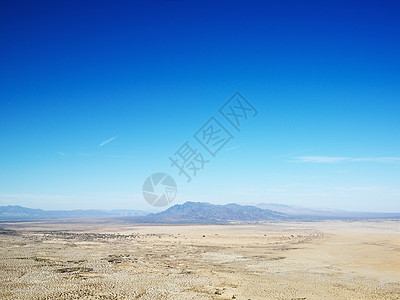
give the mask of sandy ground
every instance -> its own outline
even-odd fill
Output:
[[[391,221],[373,222],[329,222],[292,223],[274,223],[251,225],[146,225],[119,223],[20,223],[0,225],[0,299],[7,299],[323,299],[400,299],[400,222]]]

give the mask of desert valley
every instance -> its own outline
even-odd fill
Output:
[[[68,221],[43,221],[0,224],[0,256],[0,299],[7,299],[247,299],[400,299],[400,222],[387,220],[371,221],[274,222],[268,223],[227,225],[137,224],[121,222]]]

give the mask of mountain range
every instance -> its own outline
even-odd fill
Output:
[[[49,210],[35,209],[19,206],[17,205],[13,206],[9,205],[7,206],[0,206],[0,220],[7,221],[7,220],[14,221],[18,221],[22,220],[27,221],[33,220],[56,219],[84,218],[109,218],[114,217],[137,216],[144,215],[148,214],[148,212],[137,210],[94,210],[96,209],[88,210]]]
[[[196,202],[185,202],[187,203],[175,205],[162,212],[145,216],[139,218],[146,222],[177,223],[209,223],[232,222],[254,222],[267,221],[288,220],[289,216],[283,213],[248,205],[240,205],[232,203],[224,205],[216,205],[208,203]]]
[[[322,208],[310,208],[299,206],[293,205],[289,205],[270,203],[259,203],[253,205],[263,209],[268,209],[283,213],[295,218],[312,219],[329,219],[352,218],[356,219],[359,218],[363,219],[374,218],[395,218],[400,216],[400,213],[369,212],[348,211],[336,209]]]
[[[382,219],[400,219],[400,213],[351,212],[339,210],[319,209],[313,209],[295,206],[262,203],[251,205],[241,205],[232,203],[223,205],[216,205],[208,203],[198,202],[187,202],[183,204],[177,204],[161,212],[153,213],[137,210],[49,210],[35,209],[18,206],[0,206],[0,222],[11,222],[65,219],[94,219],[114,221],[115,220],[129,222],[146,223],[222,223],[280,221],[305,221],[328,220],[336,219],[341,220]]]

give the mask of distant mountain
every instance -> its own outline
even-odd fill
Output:
[[[0,218],[4,219],[10,219],[22,217],[29,217],[27,218],[34,217],[38,217],[43,216],[44,211],[40,209],[34,209],[18,206],[14,206],[8,205],[10,206],[0,206]]]
[[[290,215],[326,215],[340,213],[345,211],[340,210],[326,209],[322,209],[308,208],[300,206],[293,205],[289,205],[273,203],[260,203],[258,204],[254,204],[254,206],[264,209],[269,209],[284,213]]]
[[[20,221],[25,220],[25,221],[32,220],[53,219],[76,218],[107,218],[127,216],[141,216],[148,214],[148,212],[136,210],[109,210],[111,211],[103,210],[49,210],[35,209],[23,207],[18,205],[14,206],[8,205],[10,206],[0,206],[0,220]]]
[[[335,209],[323,208],[308,208],[300,206],[289,205],[270,203],[260,203],[253,206],[264,209],[269,209],[280,212],[299,219],[309,220],[310,219],[370,219],[391,218],[400,219],[400,213],[392,213],[370,212],[366,212],[348,211]]]
[[[140,218],[142,221],[149,222],[178,223],[209,223],[232,222],[253,222],[266,221],[287,220],[290,218],[285,214],[267,209],[263,209],[253,206],[245,206],[236,204],[214,205],[209,203],[193,202],[187,202],[181,205],[177,204],[160,213],[150,214],[144,217]]]
[[[242,205],[236,204],[216,205],[208,203],[196,202],[185,202],[187,203],[175,205],[159,213],[149,213],[145,211],[133,210],[46,210],[28,208],[20,206],[0,206],[0,222],[12,222],[65,219],[97,219],[115,221],[115,220],[140,223],[223,223],[246,222],[281,221],[307,221],[330,220],[357,220],[380,219],[400,219],[400,213],[358,212],[351,212],[339,210],[319,209],[313,209],[296,206],[262,203],[254,205]]]

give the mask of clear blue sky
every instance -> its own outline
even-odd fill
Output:
[[[253,203],[270,202],[365,211],[400,211],[400,4],[393,1],[104,1],[3,1],[0,5],[0,205],[16,204],[42,209],[111,208],[152,209],[142,198],[141,189],[145,178],[155,172],[163,171],[174,177],[178,185],[178,195],[174,203],[192,201]],[[198,148],[192,136],[212,115],[219,117],[218,108],[238,90],[258,109],[258,115],[245,123],[240,133],[231,128],[234,138],[203,168],[190,184],[171,166],[168,158],[187,140]]]

